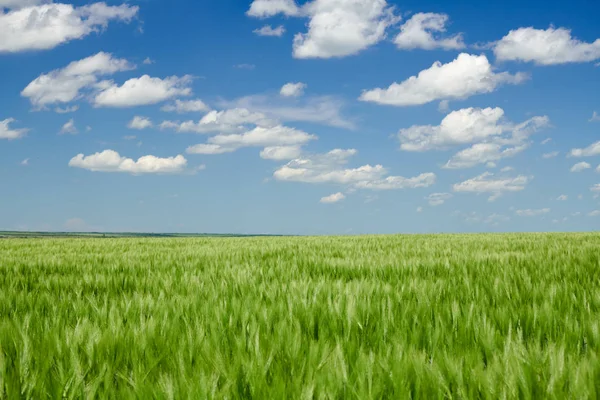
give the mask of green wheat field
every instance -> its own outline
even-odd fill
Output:
[[[600,399],[600,233],[567,234],[414,235],[346,237],[170,238],[13,238],[0,239],[0,399],[112,398],[117,399],[451,399]]]

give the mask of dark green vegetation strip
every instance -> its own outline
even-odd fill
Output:
[[[13,239],[0,241],[0,398],[231,398],[278,399],[291,398],[329,398],[334,399],[402,398],[522,398],[591,399],[600,397],[600,234],[516,234],[508,235],[398,236],[336,238]]]

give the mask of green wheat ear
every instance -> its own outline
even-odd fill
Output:
[[[481,399],[516,398],[594,399],[599,397],[600,365],[600,234],[440,235],[337,237],[220,238],[153,238],[135,237],[0,239],[0,399],[82,398],[305,399],[350,398],[360,399],[447,398]]]

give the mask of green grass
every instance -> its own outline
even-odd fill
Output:
[[[589,399],[600,398],[600,234],[514,234],[504,235],[381,236],[336,238],[224,238],[0,239],[0,398],[95,398],[186,399],[227,398],[281,399],[294,398],[364,399],[375,398]]]

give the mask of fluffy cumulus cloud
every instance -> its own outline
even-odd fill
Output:
[[[9,118],[4,120],[0,120],[0,139],[9,139],[7,140],[17,139],[25,136],[29,129],[20,128],[22,129],[12,129],[10,126],[11,123],[15,122],[15,119]]]
[[[207,143],[188,147],[187,152],[190,154],[220,154],[234,151],[244,147],[262,147],[267,148],[279,146],[301,146],[316,138],[316,137],[300,130],[280,125],[270,127],[262,127],[258,126],[251,130],[240,134],[222,134],[214,136],[208,139]],[[266,152],[272,155],[278,151],[270,149]],[[280,151],[279,155],[283,154]]]
[[[395,37],[394,42],[398,48],[410,50],[413,49],[421,49],[430,50],[438,48],[449,50],[456,49],[461,49],[465,47],[461,34],[445,38],[439,36],[446,31],[446,24],[449,18],[446,14],[426,13],[417,13],[401,26],[401,32]]]
[[[309,19],[307,26],[309,30],[305,33],[299,33],[295,35],[293,43],[293,57],[298,58],[329,58],[350,56],[356,54],[381,41],[386,37],[386,29],[401,19],[393,15],[393,8],[384,0],[311,0],[299,7],[294,0],[254,0],[246,14],[252,17],[265,18],[280,14],[290,17],[304,17]]]
[[[600,58],[600,38],[591,43],[584,42],[572,37],[569,29],[551,27],[545,30],[527,27],[512,30],[494,45],[494,52],[498,60],[514,60],[526,62],[533,62],[539,65],[547,65],[594,61]]]
[[[579,162],[572,166],[570,170],[572,172],[580,172],[591,168],[591,166],[589,163],[585,162]]]
[[[185,113],[202,112],[206,112],[210,111],[210,107],[201,100],[200,99],[190,100],[184,100],[176,99],[174,103],[163,106],[160,110],[167,112],[175,112],[181,114]]]
[[[216,132],[225,133],[231,133],[242,132],[248,129],[248,125],[255,125],[261,127],[272,127],[277,125],[277,121],[267,118],[264,114],[257,112],[253,112],[244,108],[236,108],[220,111],[212,110],[197,122],[193,121],[177,122],[179,121],[164,121],[160,124],[161,129],[172,129],[178,132],[191,132],[204,134]]]
[[[98,82],[100,76],[113,74],[117,72],[130,70],[136,67],[126,60],[115,58],[109,53],[101,52],[97,54],[78,61],[71,62],[67,67],[55,70],[49,73],[41,75],[30,83],[27,86],[21,93],[22,97],[27,97],[34,106],[38,108],[42,108],[50,104],[61,103],[67,103],[76,100],[82,96],[82,90],[93,88]]]
[[[493,92],[498,87],[505,84],[518,84],[523,82],[528,78],[528,74],[518,73],[513,75],[507,72],[495,72],[485,55],[472,55],[462,52],[456,59],[446,64],[437,61],[428,69],[421,71],[417,76],[413,76],[400,83],[393,83],[387,88],[380,88],[364,91],[359,99],[364,101],[387,105],[400,106],[412,106],[425,104],[433,101],[447,99],[464,99],[477,94]]]
[[[253,31],[256,35],[261,36],[280,37],[284,34],[286,30],[285,30],[284,26],[281,25],[274,28],[270,25],[266,25],[262,27]]]
[[[144,75],[138,78],[133,78],[126,81],[123,85],[119,86],[113,82],[109,82],[106,87],[97,94],[94,99],[94,105],[98,107],[130,107],[160,103],[174,97],[184,96],[188,96],[192,94],[192,90],[189,86],[192,80],[191,76],[176,77],[176,76],[168,77],[164,79]]]
[[[62,134],[77,134],[78,130],[75,125],[74,119],[70,119],[68,122],[63,125],[59,133]]]
[[[564,201],[568,200],[568,196],[566,195],[561,195],[555,200],[560,201]]]
[[[254,0],[251,5],[247,13],[248,16],[260,18],[265,18],[274,16],[280,14],[287,16],[299,16],[301,13],[301,9],[296,5],[295,0]]]
[[[297,146],[274,146],[266,147],[260,152],[260,157],[264,159],[280,161],[285,160],[289,160],[294,159],[300,157],[302,152],[300,146],[296,145]]]
[[[134,118],[127,124],[128,128],[132,129],[141,130],[149,128],[151,128],[153,125],[152,121],[149,118],[141,116],[134,116]]]
[[[0,3],[0,52],[14,52],[51,49],[59,45],[76,39],[80,39],[94,32],[98,32],[106,28],[110,21],[118,21],[129,22],[137,15],[138,7],[124,4],[119,6],[109,6],[102,2],[76,7],[70,4],[54,3],[34,5],[32,0],[17,1],[13,0],[5,1],[4,7],[12,7],[16,4],[20,7],[4,12]],[[27,7],[21,7],[26,3],[32,5]]]
[[[435,184],[435,175],[431,173],[423,174],[413,178],[406,178],[399,176],[387,176],[387,170],[381,165],[366,165],[355,168],[347,168],[346,165],[351,157],[358,152],[354,149],[336,149],[324,154],[308,155],[292,160],[275,171],[274,178],[281,181],[322,184],[326,183],[348,185],[356,189],[386,190],[425,187]]]
[[[530,178],[521,175],[514,177],[497,177],[492,173],[486,172],[480,175],[462,182],[453,185],[453,192],[484,193],[491,194],[490,201],[494,200],[506,192],[516,192],[524,190]]]
[[[96,172],[122,172],[136,175],[143,174],[167,174],[180,173],[184,171],[187,165],[187,161],[181,154],[174,157],[161,158],[151,155],[141,157],[136,161],[130,158],[123,157],[113,150],[103,150],[105,151],[86,156],[79,154],[71,159],[69,163],[70,167],[80,168]]]
[[[339,202],[345,199],[346,197],[343,193],[340,192],[327,196],[320,199],[320,203],[327,204],[331,204]]]
[[[64,107],[57,107],[53,110],[57,113],[60,114],[64,114],[76,112],[79,108],[79,106],[75,105],[74,106]]]
[[[576,148],[571,150],[569,154],[569,156],[574,157],[588,157],[600,155],[600,141],[597,141],[585,148]]]
[[[595,111],[593,111],[592,117],[587,121],[591,122],[595,122],[600,121],[600,115]]]
[[[298,97],[304,94],[304,91],[307,86],[305,83],[299,82],[297,83],[285,83],[280,90],[280,95],[284,97]]]
[[[524,217],[531,217],[538,216],[549,213],[551,210],[548,208],[544,208],[542,209],[529,209],[517,210],[515,211],[516,215]]]
[[[379,42],[385,38],[386,29],[398,20],[393,14],[393,9],[387,4],[386,0],[315,0],[303,6],[310,19],[307,33],[299,33],[294,36],[293,54],[294,58],[329,58],[353,55]]]
[[[433,193],[428,196],[425,199],[428,201],[429,205],[433,207],[442,205],[443,204],[448,200],[453,197],[453,195],[449,193]]]
[[[532,134],[549,125],[549,119],[544,116],[534,117],[520,124],[515,124],[505,119],[503,108],[469,108],[453,111],[444,118],[440,125],[416,125],[399,131],[398,136],[403,151],[422,151],[447,149],[451,147],[470,144],[472,146],[457,153],[445,164],[444,168],[452,169],[467,168],[480,164],[489,164],[515,155],[525,150],[530,144],[528,137]]]
[[[274,98],[264,95],[252,95],[239,98],[233,101],[222,102],[222,106],[229,107],[242,108],[261,113],[271,118],[284,122],[309,122],[329,126],[348,129],[354,129],[355,125],[354,121],[343,114],[343,109],[345,104],[343,100],[339,98],[331,96],[293,97],[282,97]]]

